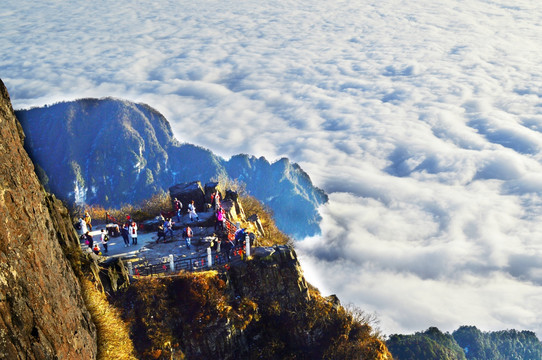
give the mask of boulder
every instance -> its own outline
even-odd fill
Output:
[[[205,193],[200,182],[198,181],[192,181],[194,182],[183,183],[175,185],[169,188],[170,195],[171,199],[178,198],[176,199],[180,200],[183,206],[183,211],[186,212],[188,208],[188,204],[193,200],[196,208],[196,211],[200,212],[204,211],[205,207]]]
[[[227,190],[226,195],[223,201],[222,202],[222,207],[225,208],[224,203],[229,201],[233,205],[234,209],[229,211],[233,214],[231,215],[235,214],[235,219],[244,220],[245,220],[245,214],[242,206],[240,201],[239,200],[239,194],[235,191],[231,190]],[[228,212],[228,210],[225,211]]]
[[[262,224],[260,219],[259,218],[258,214],[253,214],[247,218],[247,221],[251,222],[253,225],[255,229],[257,229],[258,232],[260,236],[265,236],[265,232]]]

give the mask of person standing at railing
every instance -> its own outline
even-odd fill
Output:
[[[224,230],[224,227],[225,213],[224,209],[220,207],[216,212],[216,217],[215,230]]]
[[[225,240],[221,246],[221,252],[224,252],[226,256],[227,262],[231,261],[230,260],[230,253],[234,246],[233,242],[227,238]]]
[[[235,246],[240,246],[243,240],[245,235],[246,229],[242,228],[241,228],[237,230],[236,231],[234,236]]]

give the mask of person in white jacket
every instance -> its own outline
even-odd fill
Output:
[[[88,231],[86,222],[81,218],[79,218],[80,231],[80,235],[85,235],[87,232]]]
[[[189,217],[192,223],[193,222],[195,218],[198,222],[199,221],[199,217],[197,213],[196,212],[196,208],[194,202],[194,200],[192,200],[188,205]]]
[[[132,245],[137,245],[137,224],[133,221],[132,221],[129,227],[129,235],[132,240]]]

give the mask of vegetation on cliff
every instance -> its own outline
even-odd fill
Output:
[[[123,321],[117,308],[111,305],[105,294],[97,289],[92,281],[82,277],[81,282],[83,295],[86,306],[90,313],[97,330],[97,341],[98,345],[97,360],[106,360],[110,359],[121,360],[135,360],[136,358],[133,344],[127,324]]]
[[[375,334],[371,326],[356,314],[348,311],[335,301],[322,297],[316,289],[311,289],[309,298],[285,303],[277,296],[240,295],[232,286],[231,274],[212,271],[194,274],[183,272],[174,277],[160,278],[141,278],[125,291],[118,293],[113,302],[123,313],[123,317],[129,325],[137,353],[140,359],[286,359],[392,359],[384,344]]]
[[[542,344],[533,332],[512,330],[492,332],[483,332],[473,326],[462,326],[451,334],[442,332],[433,326],[424,332],[419,332],[412,335],[393,335],[385,342],[396,360],[415,360],[420,359],[431,360],[529,360],[542,359]]]
[[[104,285],[100,283],[99,269],[83,258],[84,278],[96,282],[93,287],[88,280],[83,280],[86,303],[97,326],[99,342],[98,359],[112,357],[130,359],[135,355],[138,359],[295,359],[392,359],[383,342],[364,314],[357,309],[344,309],[336,297],[323,298],[318,291],[306,283],[294,251],[291,247],[277,245],[291,244],[291,239],[277,228],[267,207],[246,192],[243,185],[236,181],[221,182],[221,187],[235,190],[246,214],[257,214],[265,231],[265,236],[259,238],[260,244],[269,247],[255,249],[250,261],[232,263],[218,270],[196,273],[181,272],[170,277],[136,277],[130,286],[116,292],[109,292],[107,297],[96,290],[104,291]],[[171,198],[160,193],[136,206],[128,205],[118,210],[95,207],[90,209],[94,218],[105,218],[106,212],[121,220],[128,214],[140,222],[171,208]]]
[[[256,248],[252,260],[239,262],[218,272],[189,273],[183,272],[170,277],[141,278],[113,294],[111,270],[80,251],[79,242],[66,209],[58,200],[45,194],[36,177],[30,161],[22,149],[22,136],[1,82],[0,93],[4,98],[0,108],[2,137],[9,152],[0,170],[5,195],[0,205],[8,222],[7,227],[0,232],[0,313],[0,357],[39,359],[51,358],[118,359],[209,359],[303,359],[390,358],[384,344],[373,333],[370,325],[361,322],[341,306],[336,299],[326,299],[306,284],[293,249],[286,246],[263,249],[258,257]],[[270,244],[288,242],[288,238],[279,234],[270,216],[260,214]],[[133,208],[128,212],[135,217],[158,214],[152,206],[161,201],[158,195],[144,210]],[[258,202],[247,197],[246,209],[262,207]],[[56,149],[63,154],[66,149],[59,144]],[[108,284],[102,276],[104,272],[109,274]]]

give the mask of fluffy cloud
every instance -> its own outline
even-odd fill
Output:
[[[503,1],[422,1],[406,3],[394,0],[358,2],[300,1],[281,0],[267,3],[210,1],[203,3],[185,1],[49,2],[29,3],[6,0],[0,18],[0,75],[7,86],[16,109],[78,98],[112,96],[148,103],[169,118],[177,138],[208,147],[226,157],[241,152],[276,158],[284,155],[301,164],[317,184],[330,194],[330,203],[322,207],[322,236],[298,241],[298,248],[307,276],[326,293],[337,293],[341,299],[378,313],[386,333],[421,330],[433,325],[448,330],[463,324],[473,324],[485,329],[528,328],[541,334],[542,250],[537,241],[542,237],[542,109],[542,85],[540,6],[535,1],[519,0],[511,7]]]

